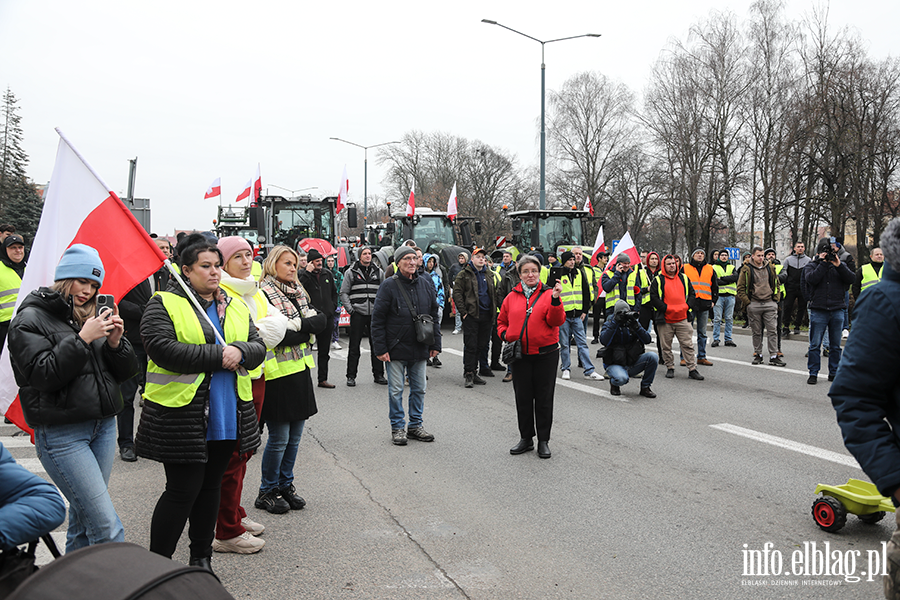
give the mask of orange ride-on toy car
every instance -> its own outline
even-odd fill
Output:
[[[864,523],[873,524],[882,520],[887,512],[895,512],[895,508],[890,498],[881,495],[873,483],[854,479],[849,479],[846,485],[834,486],[821,484],[817,485],[815,492],[820,495],[814,502],[812,506],[812,516],[819,527],[828,532],[835,532],[841,529],[846,523],[847,513],[856,514]]]

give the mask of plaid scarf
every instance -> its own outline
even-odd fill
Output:
[[[317,311],[311,306],[308,294],[299,282],[284,283],[271,275],[267,275],[260,281],[259,288],[265,295],[270,303],[289,319],[294,319],[304,317],[308,318],[316,315]],[[315,338],[311,335],[308,343],[312,346]],[[301,307],[298,312],[295,302]],[[299,346],[294,348],[299,352]]]

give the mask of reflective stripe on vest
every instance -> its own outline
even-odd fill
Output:
[[[570,282],[569,275],[565,275],[560,279],[561,287],[560,297],[565,311],[568,312],[574,310],[582,310],[583,296],[581,277],[580,272],[576,272],[574,280]]]
[[[626,297],[626,301],[632,309],[635,307],[635,295],[634,288],[636,283],[637,271],[633,269],[626,281],[627,292]],[[606,294],[606,305],[607,309],[614,308],[616,302],[620,299],[619,293],[619,286],[618,284]]]
[[[308,347],[308,344],[304,343],[297,348],[290,346],[276,348],[268,355],[265,365],[265,372],[267,381],[273,380],[293,374],[315,366],[313,357]]]
[[[708,264],[703,266],[700,272],[692,265],[686,264],[683,268],[690,281],[694,288],[695,296],[700,299],[707,300],[712,300],[712,277],[714,273],[714,269]]]
[[[10,321],[12,317],[16,301],[20,290],[21,280],[16,272],[4,264],[0,263],[0,322]]]
[[[185,407],[192,401],[204,378],[206,373],[187,374],[170,371],[158,366],[152,359],[148,359],[147,380],[143,397],[161,405],[173,408]],[[157,292],[174,326],[178,342],[189,344],[207,344],[199,317],[188,299],[170,292]],[[233,298],[226,312],[224,332],[226,342],[239,341],[247,341],[250,315],[246,304]],[[236,371],[238,397],[244,401],[252,401],[252,386],[250,376],[246,369],[240,368]]]
[[[266,316],[268,310],[265,296],[261,290],[257,289],[253,297],[255,310],[252,316],[254,322],[261,318]],[[243,302],[243,296],[239,295],[235,290],[226,283],[222,281],[220,284],[232,298],[234,302],[235,297]],[[258,379],[261,377],[264,365],[262,364],[249,372],[251,379]]]
[[[720,265],[714,265],[713,268],[718,278],[732,275],[735,269],[735,265],[729,264],[724,268]],[[736,281],[729,284],[723,284],[719,283],[719,294],[729,294],[735,296],[737,292],[736,288],[737,286]]]
[[[884,270],[883,266],[877,274],[871,263],[868,263],[862,267],[862,272],[861,291],[863,291],[869,287],[877,283],[881,280],[881,276]]]
[[[777,276],[779,275],[784,265],[778,264],[774,264],[776,275],[776,292],[780,294],[783,299],[785,292],[785,288],[784,283],[779,280]]]

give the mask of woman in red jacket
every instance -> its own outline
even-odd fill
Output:
[[[559,282],[552,288],[540,283],[540,263],[533,256],[525,256],[519,259],[517,268],[521,281],[504,300],[498,318],[498,336],[505,341],[522,340],[522,359],[515,363],[512,370],[520,435],[521,439],[510,451],[514,456],[534,449],[533,439],[536,431],[538,439],[538,454],[540,458],[551,458],[549,442],[552,419],[557,364],[559,360],[559,326],[565,322],[566,316],[560,297],[561,286]],[[526,314],[530,314],[526,325]]]

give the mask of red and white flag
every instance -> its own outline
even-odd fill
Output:
[[[599,229],[595,240],[591,258],[589,263],[593,266],[596,266],[598,262],[598,258],[600,254],[606,251],[604,240],[603,226],[601,225]]]
[[[594,215],[594,209],[589,197],[587,197],[586,200],[583,210],[588,211],[591,217],[595,216]]]
[[[335,214],[339,214],[346,204],[349,197],[349,183],[346,166],[345,164],[335,206]]]
[[[609,259],[606,269],[608,269],[615,266],[615,262],[618,255],[623,253],[629,256],[631,265],[636,265],[640,262],[640,258],[629,232],[626,232],[625,234],[616,246]]]
[[[131,213],[71,145],[58,128],[60,139],[55,165],[46,193],[41,217],[16,304],[16,309],[28,294],[39,287],[52,285],[57,264],[66,249],[77,242],[97,249],[104,265],[105,275],[101,293],[114,295],[116,303],[130,290],[160,268],[166,258]],[[0,410],[21,429],[31,432],[24,420],[17,396],[18,390],[12,371],[8,353],[4,345],[0,362]]]
[[[455,219],[458,214],[457,191],[456,183],[455,181],[448,201],[448,210],[447,208],[448,216],[451,220],[451,221]]]
[[[209,187],[203,199],[207,199],[221,196],[221,185],[220,178],[216,178]]]
[[[251,192],[253,183],[252,181],[248,181],[243,190],[236,198],[235,202],[239,202],[250,197]]]
[[[260,167],[259,163],[258,163],[255,177],[253,181],[253,191],[252,202],[257,203],[261,196],[262,185],[261,180]]]
[[[415,206],[414,187],[414,183],[413,183],[406,208],[406,216],[415,216]]]

